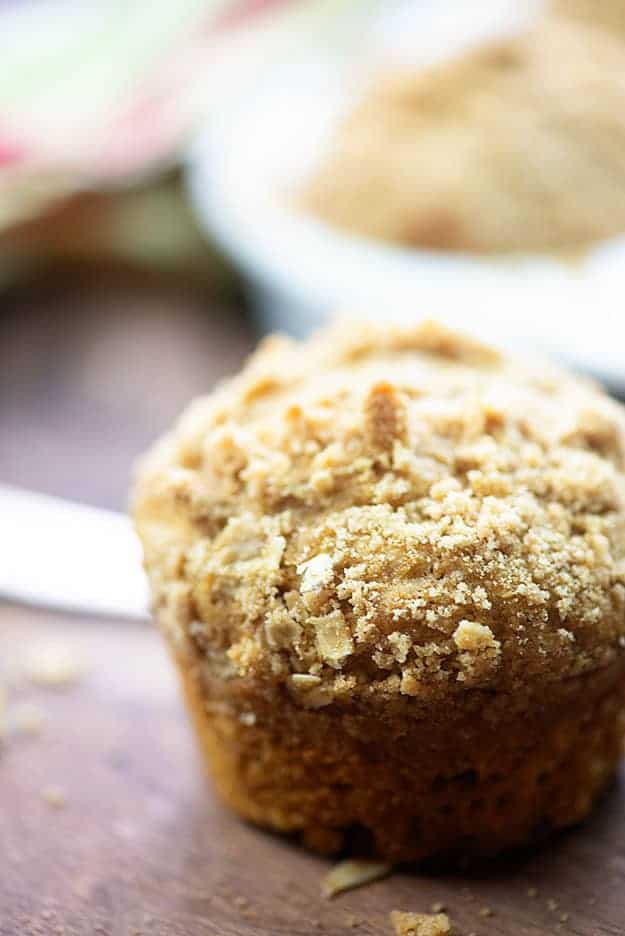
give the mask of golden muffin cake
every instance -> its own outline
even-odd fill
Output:
[[[584,818],[610,780],[621,753],[625,705],[625,425],[622,409],[594,387],[545,364],[533,367],[428,322],[407,329],[359,324],[336,325],[301,344],[279,336],[265,340],[240,375],[195,402],[141,464],[132,507],[151,583],[156,617],[176,661],[207,764],[221,797],[240,815],[263,826],[298,835],[314,849],[335,852],[353,835],[393,862],[459,852],[491,853]]]
[[[625,45],[622,36],[576,18],[551,15],[540,20],[527,33],[487,44],[429,68],[405,68],[381,77],[339,126],[327,152],[297,198],[299,208],[337,228],[369,238],[424,248],[492,254],[575,251],[625,231]]]

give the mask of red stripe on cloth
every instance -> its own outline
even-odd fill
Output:
[[[3,168],[24,160],[26,156],[26,152],[25,148],[8,140],[3,140],[0,136],[0,167]]]
[[[262,13],[268,12],[272,8],[276,8],[294,2],[301,2],[301,0],[239,0],[216,18],[211,19],[207,25],[209,30],[220,30],[233,28],[243,24],[248,20]]]

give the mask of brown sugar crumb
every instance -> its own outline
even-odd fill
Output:
[[[337,864],[323,878],[321,884],[321,890],[324,897],[331,898],[342,892],[362,886],[387,876],[392,871],[392,865],[387,863],[355,859],[348,859]]]
[[[555,912],[559,909],[559,905],[557,901],[553,899],[549,899],[547,902],[547,906],[548,908],[551,912]]]
[[[60,809],[66,805],[66,797],[63,789],[55,785],[49,785],[41,788],[41,796],[47,804],[53,808]]]
[[[567,923],[570,918],[569,914],[567,913],[561,913],[559,919],[561,923]]]
[[[84,662],[77,653],[75,648],[65,643],[55,642],[38,644],[30,648],[25,663],[25,672],[29,679],[37,685],[53,688],[63,689],[71,686],[79,681],[84,671]]]
[[[348,914],[345,919],[345,925],[350,928],[355,928],[361,925],[361,919],[357,917],[352,914]]]
[[[365,432],[373,447],[391,451],[396,440],[405,440],[406,426],[406,412],[405,407],[396,390],[390,383],[381,382],[374,385],[369,392],[365,402]]]
[[[493,909],[489,906],[484,906],[479,909],[479,914],[481,917],[488,918],[493,916]]]
[[[425,914],[405,912],[395,910],[391,912],[390,917],[396,936],[449,936],[452,932],[451,922],[445,913],[434,914]]]
[[[460,652],[459,657],[460,671],[457,677],[459,681],[472,685],[476,685],[483,679],[488,678],[499,665],[501,654],[501,643],[496,640],[489,626],[467,620],[461,620],[453,634],[453,640]]]
[[[572,250],[623,231],[623,203],[614,197],[614,179],[622,179],[618,154],[625,138],[623,94],[622,4],[576,0],[595,27],[597,6],[617,10],[620,35],[563,17],[545,14],[515,36],[490,41],[429,68],[404,66],[379,77],[337,129],[323,160],[305,184],[299,199],[300,208],[338,228],[370,238],[439,250],[469,250],[483,253]],[[601,120],[598,116],[595,88],[602,86]],[[559,0],[565,12],[573,0]],[[557,151],[559,158],[551,161],[546,154]],[[545,218],[545,198],[551,207]],[[558,50],[556,67],[552,50]]]
[[[535,887],[529,887],[527,890],[527,896],[531,898],[536,898],[538,895],[538,889]]]
[[[432,913],[436,914],[445,911],[446,907],[444,903],[439,901],[433,903],[430,908]]]

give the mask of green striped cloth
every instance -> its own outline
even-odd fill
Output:
[[[5,0],[0,10],[0,231],[40,212],[52,200],[86,187],[104,188],[126,184],[174,160],[199,120],[271,55],[277,44],[308,33],[316,20],[326,25],[341,10],[357,1],[344,0],[106,0]]]

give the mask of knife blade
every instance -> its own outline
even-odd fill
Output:
[[[129,519],[120,514],[5,485],[0,485],[0,598],[62,610],[109,617],[143,620],[148,619],[148,586],[142,567],[142,549]]]

